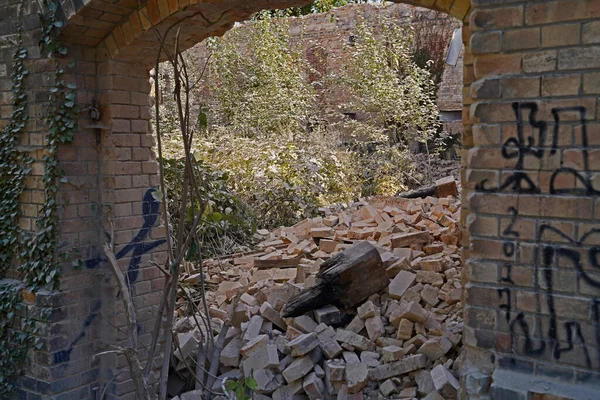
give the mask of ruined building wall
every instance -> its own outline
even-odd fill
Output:
[[[462,21],[465,46],[463,77],[463,237],[465,266],[465,351],[462,362],[463,398],[541,398],[542,393],[577,399],[600,398],[600,292],[598,224],[600,217],[600,125],[598,103],[600,92],[600,0],[411,0],[407,2],[443,11]],[[77,66],[70,74],[78,85],[78,99],[83,109],[99,99],[103,129],[89,128],[89,115],[82,111],[76,140],[60,149],[61,166],[66,170],[66,180],[60,187],[62,238],[66,248],[79,248],[86,263],[83,272],[64,266],[61,290],[26,299],[32,311],[38,304],[54,309],[44,328],[44,348],[31,354],[27,375],[21,382],[22,399],[93,399],[95,389],[108,384],[108,399],[133,399],[133,387],[121,357],[95,354],[124,339],[110,324],[123,327],[123,315],[102,252],[106,219],[115,222],[116,248],[123,270],[135,276],[135,299],[143,342],[147,340],[163,277],[149,263],[164,260],[164,233],[151,192],[156,183],[156,164],[152,157],[147,97],[149,73],[158,48],[149,20],[160,29],[184,20],[179,43],[186,49],[213,34],[221,34],[259,9],[297,5],[303,1],[271,0],[210,2],[153,0],[140,5],[137,1],[64,1],[61,12],[67,24],[62,35]],[[48,63],[37,50],[37,2],[25,2],[24,23],[30,75],[26,81],[31,117],[21,144],[37,159],[21,203],[23,227],[32,228],[41,199],[39,182],[45,127],[40,123],[46,97]],[[8,80],[12,64],[12,44],[3,42],[0,54],[1,123],[10,115]],[[20,0],[2,4],[0,36],[14,36]],[[193,15],[200,10],[212,21],[212,25]]]
[[[288,19],[291,45],[299,46],[313,70],[309,75],[309,79],[315,83],[314,87],[320,94],[321,106],[344,113],[355,114],[355,110],[348,106],[350,97],[332,78],[340,75],[347,62],[347,49],[360,19],[377,31],[380,16],[390,17],[401,25],[413,31],[415,47],[426,48],[437,47],[435,41],[442,40],[442,57],[445,57],[454,29],[461,27],[461,22],[445,13],[405,4],[388,3],[383,6],[372,4],[353,5],[337,8],[328,13],[312,14]],[[445,63],[441,81],[436,96],[436,101],[440,111],[446,112],[444,120],[455,119],[444,123],[444,128],[454,133],[462,133],[462,125],[460,121],[460,112],[462,108],[463,66],[462,51],[455,67]],[[204,42],[193,47],[190,51],[199,61],[200,66],[207,59],[209,52]],[[252,21],[241,25],[238,29],[251,29]]]

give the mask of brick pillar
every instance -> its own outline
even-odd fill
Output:
[[[472,122],[472,147],[466,156],[465,196],[472,212],[466,217],[470,246],[465,270],[466,284],[464,394],[467,398],[498,398],[523,399],[550,394],[562,398],[600,398],[600,282],[598,248],[599,243],[600,195],[600,128],[597,103],[600,62],[600,2],[591,0],[569,1],[510,1],[473,0],[470,22],[473,69],[465,64],[465,76],[472,76],[470,117]],[[491,389],[487,390],[490,375],[492,379]]]
[[[158,268],[149,263],[154,262],[165,266],[165,228],[162,224],[161,203],[152,195],[158,186],[158,165],[151,150],[155,140],[151,133],[149,99],[150,88],[148,68],[143,65],[110,60],[98,62],[98,74],[102,120],[110,128],[101,132],[101,148],[102,158],[100,174],[102,217],[105,229],[109,229],[110,224],[114,224],[115,253],[122,270],[129,279],[137,315],[139,340],[149,347],[165,280]],[[125,358],[121,355],[103,356],[102,371],[104,380],[115,378],[115,383],[108,391],[108,399],[133,399],[133,387]],[[124,327],[126,321],[115,279],[111,277],[103,283],[102,298],[104,302],[103,310],[116,327]],[[125,334],[110,326],[105,324],[102,331],[104,343],[125,344]],[[140,354],[145,361],[146,352],[140,347]],[[156,365],[161,366],[159,356]]]

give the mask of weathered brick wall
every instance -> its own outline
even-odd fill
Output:
[[[600,88],[600,0],[410,0],[414,3],[446,12],[464,22],[463,117],[463,239],[466,264],[463,375],[464,398],[541,398],[540,392],[570,398],[599,399],[600,347],[598,249],[600,142],[597,100]],[[60,292],[38,294],[31,306],[50,305],[54,311],[43,333],[47,339],[42,351],[32,353],[27,375],[22,382],[23,399],[94,399],[93,389],[110,383],[108,398],[131,399],[133,388],[121,356],[95,354],[124,339],[111,325],[124,326],[122,309],[101,249],[108,220],[114,222],[116,251],[123,270],[132,278],[142,341],[147,344],[163,279],[149,262],[164,260],[164,233],[151,191],[156,184],[156,164],[152,157],[147,97],[149,72],[158,48],[149,20],[160,28],[183,21],[181,44],[186,49],[211,34],[223,32],[258,9],[289,6],[303,1],[270,0],[209,2],[152,0],[140,7],[137,1],[108,2],[92,0],[85,2],[64,2],[63,14],[70,20],[63,34],[77,67],[69,78],[76,80],[81,108],[98,103],[104,128],[96,130],[86,112],[82,112],[75,141],[60,150],[61,164],[67,173],[60,192],[63,243],[69,248],[79,248],[86,265],[82,272],[65,265]],[[41,58],[37,47],[38,31],[36,2],[27,2],[24,22],[31,74],[26,81],[32,116],[22,145],[40,160],[45,128],[42,121],[50,62]],[[42,202],[40,180],[42,164],[37,162],[23,197],[23,227],[32,229],[39,206]],[[11,44],[3,42],[0,52],[0,110],[3,121],[9,113],[8,75],[11,68]],[[0,36],[13,36],[19,1],[10,1],[2,5]],[[217,23],[210,25],[194,14],[201,11]],[[486,386],[487,376],[494,378],[490,390]]]
[[[598,267],[599,169],[598,79],[600,30],[600,1],[504,1],[474,0],[470,22],[475,81],[470,92],[473,102],[470,112],[473,124],[473,148],[468,152],[466,185],[472,214],[468,218],[471,247],[468,260],[464,339],[469,348],[467,367],[480,372],[493,373],[492,397],[526,399],[528,393],[550,393],[559,397],[583,399],[598,398],[600,391],[600,277]],[[467,382],[475,383],[477,377],[467,375]],[[473,384],[470,396],[480,395]]]

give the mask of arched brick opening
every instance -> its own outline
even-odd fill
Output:
[[[222,34],[236,22],[245,20],[253,13],[261,9],[297,6],[307,2],[288,0],[265,0],[249,2],[236,0],[209,2],[151,0],[141,5],[135,0],[110,3],[94,0],[85,3],[66,3],[63,10],[68,21],[61,36],[70,46],[78,62],[74,75],[78,82],[80,104],[97,107],[100,113],[100,122],[91,121],[86,113],[81,116],[79,137],[63,151],[76,155],[64,160],[68,177],[79,174],[85,176],[89,186],[61,188],[66,196],[77,197],[93,211],[87,225],[83,228],[79,213],[63,215],[63,225],[75,227],[64,236],[67,243],[82,248],[87,271],[65,271],[62,288],[66,298],[75,299],[82,303],[78,315],[64,317],[65,326],[48,362],[48,367],[60,371],[58,378],[69,383],[51,393],[50,398],[66,393],[81,399],[92,398],[92,390],[110,381],[107,399],[132,399],[132,384],[124,357],[111,354],[91,359],[93,354],[123,340],[125,336],[113,327],[124,325],[122,306],[103,260],[102,247],[105,239],[101,232],[109,220],[114,224],[115,248],[122,268],[131,274],[141,342],[148,346],[154,326],[154,320],[165,278],[150,262],[161,263],[165,258],[164,241],[165,233],[150,191],[158,185],[158,166],[151,151],[153,140],[150,124],[149,91],[149,70],[155,65],[159,44],[155,30],[168,34],[165,43],[172,47],[176,31],[180,30],[180,49],[184,50],[210,36]],[[470,9],[468,0],[431,1],[425,0],[408,2],[448,13],[462,21],[467,21]]]
[[[598,398],[600,377],[600,289],[597,253],[600,206],[599,116],[596,97],[600,94],[600,6],[597,0],[504,1],[488,0],[405,0],[411,4],[446,12],[464,22],[463,39],[466,45],[464,68],[463,235],[465,265],[465,309],[463,395],[469,398],[530,398],[533,393],[548,393],[569,398]],[[107,399],[131,399],[132,384],[124,370],[124,359],[113,356],[91,359],[94,353],[124,338],[102,318],[115,325],[123,325],[114,287],[105,282],[107,273],[101,272],[102,225],[108,216],[114,221],[117,251],[124,270],[133,271],[141,340],[146,343],[153,328],[152,319],[164,280],[150,262],[165,259],[161,246],[166,231],[159,225],[150,189],[157,184],[157,164],[152,160],[148,105],[149,69],[154,63],[158,44],[150,25],[163,32],[171,26],[181,27],[181,49],[188,48],[206,37],[223,32],[260,9],[301,5],[307,1],[277,0],[200,2],[181,0],[149,0],[140,6],[138,0],[72,2],[64,2],[63,9],[67,23],[63,33],[78,67],[73,75],[79,86],[79,102],[84,106],[100,104],[101,125],[82,115],[79,134],[71,145],[65,147],[60,158],[70,182],[61,186],[61,197],[68,200],[62,216],[64,242],[84,250],[88,272],[64,270],[62,293],[49,295],[58,313],[49,330],[50,347],[35,355],[25,386],[27,392],[44,394],[48,398],[93,399],[93,388],[111,381]]]

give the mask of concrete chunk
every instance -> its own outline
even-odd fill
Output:
[[[253,372],[253,376],[257,384],[256,392],[263,394],[270,394],[272,393],[283,385],[283,379],[281,375],[271,370],[267,369],[260,369]]]
[[[452,344],[449,339],[444,336],[439,337],[433,337],[429,339],[424,343],[421,346],[417,351],[418,354],[423,354],[427,356],[429,360],[434,361],[440,358],[446,354],[452,348]]]
[[[437,392],[441,394],[444,398],[448,399],[452,398],[456,398],[459,387],[459,383],[457,380],[447,368],[440,364],[431,370],[431,375],[432,379]]]
[[[381,351],[382,355],[382,360],[385,364],[386,363],[397,361],[401,359],[404,355],[404,349],[398,346],[393,345],[391,346],[384,347]]]
[[[250,357],[255,350],[265,346],[269,343],[269,337],[266,335],[259,335],[253,339],[248,342],[240,348],[240,353],[244,359]]]
[[[364,329],[365,325],[364,321],[358,316],[357,316],[353,318],[353,319],[348,325],[345,329],[347,330],[358,334],[362,329]]]
[[[241,338],[237,337],[229,342],[223,349],[221,352],[219,361],[222,365],[227,366],[234,367],[238,367],[241,353],[240,352],[242,346],[242,342]]]
[[[384,334],[384,327],[383,322],[380,316],[377,315],[369,318],[365,321],[365,326],[370,340],[375,341]]]
[[[283,372],[283,376],[288,383],[295,381],[303,377],[309,373],[313,369],[314,365],[318,363],[322,357],[322,354],[318,348],[317,348],[309,353],[299,358],[296,358]]]
[[[360,355],[360,361],[366,364],[368,367],[373,368],[378,366],[382,363],[378,360],[380,359],[380,354],[376,352],[363,351]]]
[[[318,324],[311,318],[305,315],[293,318],[291,325],[295,328],[299,330],[304,333],[314,332]]]
[[[371,370],[369,374],[372,380],[380,381],[404,374],[415,370],[424,368],[427,364],[427,356],[420,354],[418,355],[414,355],[408,356],[399,361],[385,364]]]
[[[277,351],[277,346],[269,344],[267,346],[261,347],[251,354],[250,357],[243,361],[242,366],[244,373],[246,377],[250,376],[251,371],[257,371],[261,369],[270,368],[277,368],[279,364],[279,359]]]
[[[418,386],[418,393],[421,395],[426,395],[434,391],[435,391],[435,387],[429,371],[423,370],[418,370],[413,373],[414,379]]]
[[[429,312],[422,308],[420,304],[416,302],[402,303],[399,308],[390,315],[390,321],[394,326],[398,326],[401,319],[407,319],[413,322],[424,324],[429,316]]]
[[[255,315],[250,319],[243,337],[244,342],[247,342],[257,337],[260,333],[261,328],[264,320],[261,316]]]
[[[338,381],[340,382],[344,380],[345,366],[346,364],[340,360],[327,360],[324,366],[325,376],[327,380],[332,381]]]
[[[401,319],[399,323],[396,338],[400,340],[407,340],[411,338],[414,324],[413,322],[407,319]]]
[[[322,380],[317,376],[315,372],[311,372],[304,378],[303,383],[303,388],[305,392],[308,396],[310,400],[320,400],[324,399],[325,390],[325,386]]]
[[[367,318],[373,317],[379,314],[378,309],[374,304],[372,301],[367,301],[357,309],[358,315],[358,317],[364,320],[369,319]]]
[[[383,395],[387,397],[392,395],[393,394],[397,394],[399,391],[397,386],[390,378],[380,385],[380,390]]]
[[[279,312],[272,307],[268,302],[264,302],[260,308],[260,313],[262,317],[270,321],[285,332],[287,329],[287,325],[283,319],[280,316]]]

